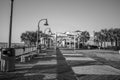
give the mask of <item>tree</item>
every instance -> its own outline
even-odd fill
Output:
[[[99,32],[95,32],[94,34],[95,38],[94,41],[98,43],[98,46],[102,46],[103,42],[103,40],[104,36],[102,35],[100,31]],[[99,45],[100,42],[101,45]]]
[[[101,29],[101,31],[97,32],[94,33],[95,38],[94,41],[99,43],[100,41],[101,43],[101,47],[103,42],[104,42],[104,46],[105,46],[105,42],[111,42],[111,46],[113,46],[113,42],[115,42],[115,45],[116,47],[119,46],[120,36],[120,29],[118,28],[114,28],[116,29],[111,28],[111,29],[106,30],[108,29]]]
[[[37,39],[37,30],[36,32],[34,31],[27,31],[21,34],[21,41],[22,41],[26,44],[30,46],[32,45],[36,45]],[[48,38],[50,35],[44,33],[43,34],[41,30],[39,33],[39,35],[40,33],[39,38],[41,37]],[[38,42],[39,42],[39,41],[38,40]]]
[[[90,35],[88,31],[83,31],[81,34],[80,40],[84,45],[85,43],[86,42],[90,39]]]
[[[101,29],[101,31],[100,31],[102,39],[100,40],[104,42],[104,48],[106,45],[105,44],[108,40],[108,30],[106,29]]]
[[[113,42],[115,41],[113,30],[114,31],[112,28],[108,30],[108,41],[112,42],[111,43],[111,46],[113,46]]]
[[[21,42],[22,40],[25,44],[30,45],[35,45],[37,40],[37,32],[31,31],[27,31],[21,34]]]
[[[99,37],[99,32],[94,32],[94,41],[99,47],[99,43],[100,41],[98,35]]]
[[[120,29],[119,28],[115,28],[113,31],[114,38],[116,45],[116,47],[119,46],[120,36]]]

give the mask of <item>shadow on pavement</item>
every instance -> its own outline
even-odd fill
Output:
[[[60,50],[58,48],[56,49],[57,63],[57,80],[77,80],[74,73],[71,68],[67,63]]]

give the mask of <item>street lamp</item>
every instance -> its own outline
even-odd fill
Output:
[[[8,47],[11,48],[11,43],[12,31],[12,20],[13,16],[12,18],[13,14],[13,4],[14,0],[11,0],[11,12],[10,17],[10,21],[9,34],[9,40]]]
[[[41,32],[39,37],[40,26],[39,25],[41,21],[45,20],[46,21],[45,24],[43,25],[48,26],[48,22],[47,19],[41,19],[41,20],[39,20],[39,22],[38,22],[38,31],[37,31],[37,49],[39,54],[39,49],[40,49],[41,52],[41,44],[40,44],[40,47],[39,47],[39,42],[41,41],[39,40],[41,38]],[[38,49],[38,48],[40,48]]]
[[[4,54],[4,59],[2,56],[1,59],[2,59],[1,62],[1,71],[14,71],[15,69],[15,50],[11,47],[11,43],[12,31],[12,25],[13,11],[13,4],[14,0],[11,0],[11,6],[10,19],[9,32],[9,37],[8,48],[7,48],[4,50],[2,50],[2,54]]]

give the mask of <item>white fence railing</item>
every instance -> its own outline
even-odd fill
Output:
[[[17,56],[21,56],[27,54],[28,54],[33,51],[36,51],[38,49],[34,46],[32,47],[24,47],[18,48],[14,48],[15,50],[15,54],[16,58]],[[0,48],[0,60],[1,60],[2,49],[4,49],[6,48],[2,48],[1,50]]]
[[[34,47],[27,47],[25,48],[15,49],[15,54],[16,56],[23,55],[26,53],[28,53],[36,50],[38,48]]]

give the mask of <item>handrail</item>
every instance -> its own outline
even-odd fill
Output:
[[[14,48],[15,50],[15,55],[16,57],[19,56],[27,54],[30,54],[28,53],[36,50],[36,46],[31,46],[29,47],[24,47]],[[0,51],[1,53],[2,49],[6,49],[7,48],[2,48]]]

